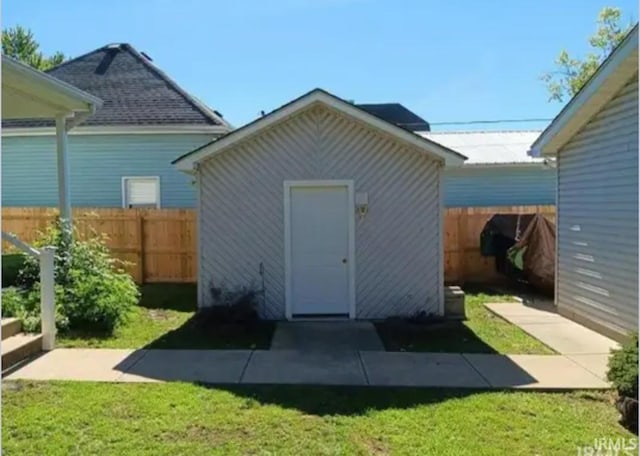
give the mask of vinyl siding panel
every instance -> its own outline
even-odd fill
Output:
[[[213,136],[204,135],[69,135],[69,146],[71,202],[74,207],[122,207],[122,176],[160,176],[161,206],[166,207],[195,207],[195,191],[191,177],[176,170],[170,162],[177,157],[211,140]],[[55,137],[50,136],[2,138],[2,205],[15,207],[28,206],[58,206],[57,179],[57,167]]]
[[[615,336],[637,328],[638,311],[638,85],[637,76],[628,84],[558,153],[558,269],[557,304],[560,312]]]
[[[551,168],[543,168],[539,166],[509,166],[491,167],[466,166],[456,169],[447,169],[445,173],[445,206],[450,207],[478,207],[501,206],[539,205],[550,205],[555,204],[555,170]]]
[[[210,288],[222,284],[230,288],[249,285],[260,286],[259,267],[264,264],[265,300],[261,313],[268,318],[280,319],[285,317],[284,196],[283,181],[288,180],[353,179],[356,192],[368,192],[369,212],[363,219],[356,217],[356,314],[358,318],[382,318],[390,315],[407,314],[420,310],[438,313],[442,281],[439,270],[442,257],[440,249],[439,188],[440,164],[424,155],[326,108],[313,107],[203,163],[199,170],[200,188],[200,305],[211,305]]]

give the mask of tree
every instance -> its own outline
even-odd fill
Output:
[[[45,71],[61,63],[65,60],[65,56],[60,52],[56,52],[53,56],[47,57],[39,50],[40,44],[35,40],[32,31],[19,26],[2,31],[2,53],[21,61],[41,71]]]
[[[589,43],[592,49],[582,60],[571,57],[566,50],[562,50],[556,60],[557,70],[544,74],[540,77],[546,84],[549,94],[549,101],[555,100],[561,102],[567,97],[571,97],[577,93],[594,73],[600,65],[623,39],[632,27],[631,23],[622,26],[621,20],[622,14],[619,8],[605,7],[600,11],[597,22],[597,30],[589,39]]]

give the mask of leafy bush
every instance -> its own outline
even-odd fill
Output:
[[[623,345],[621,349],[617,350],[613,350],[608,365],[609,369],[607,373],[608,380],[612,382],[620,395],[638,399],[638,333],[634,332],[630,337],[628,342]]]
[[[31,290],[24,290],[13,287],[2,289],[2,317],[9,316],[20,318],[23,329],[28,332],[39,332],[41,328],[40,307],[40,294],[39,283]],[[56,326],[58,330],[63,331],[67,329],[69,325],[69,320],[62,312],[61,306],[56,306]],[[61,286],[56,286],[56,302],[59,302],[63,295]]]
[[[122,262],[111,257],[103,238],[94,233],[88,241],[79,241],[76,232],[70,243],[62,233],[58,222],[50,227],[34,244],[37,248],[48,245],[56,248],[54,273],[56,286],[56,307],[60,315],[58,329],[78,329],[110,333],[127,319],[130,312],[139,300],[139,292],[131,277],[121,269]],[[5,299],[3,295],[3,315],[25,318],[33,317],[39,321],[40,308],[39,303],[40,296],[39,279],[40,268],[38,259],[25,256],[23,266],[18,275],[18,283],[21,290],[9,293],[8,297],[10,304],[5,312]]]
[[[23,265],[23,256],[20,252],[15,254],[8,254],[2,255],[2,287],[10,287],[16,285],[19,271]]]

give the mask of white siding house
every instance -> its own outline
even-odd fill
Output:
[[[464,156],[376,117],[322,90],[314,90],[265,116],[175,161],[178,169],[195,174],[198,186],[199,254],[199,306],[211,306],[211,286],[264,286],[263,316],[273,319],[318,316],[342,316],[352,318],[379,318],[422,311],[435,314],[443,313],[443,202],[442,179],[445,163],[453,166],[463,164]]]
[[[614,338],[621,339],[630,331],[638,329],[638,54],[638,33],[637,26],[604,63],[580,92],[573,98],[532,147],[532,155],[557,157],[557,226],[556,305],[560,313]]]

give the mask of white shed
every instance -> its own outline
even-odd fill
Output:
[[[557,245],[555,302],[560,313],[613,338],[621,339],[630,331],[638,328],[638,78],[638,25],[613,52],[581,90],[566,106],[532,146],[531,155],[556,158],[557,174]]]
[[[263,317],[274,319],[308,317],[382,318],[393,315],[406,315],[420,311],[443,314],[443,166],[462,165],[465,157],[447,148],[381,119],[320,89],[316,89],[256,120],[176,160],[177,169],[195,174],[198,195],[199,307],[212,305],[211,286],[231,288],[245,286],[264,287]]]

